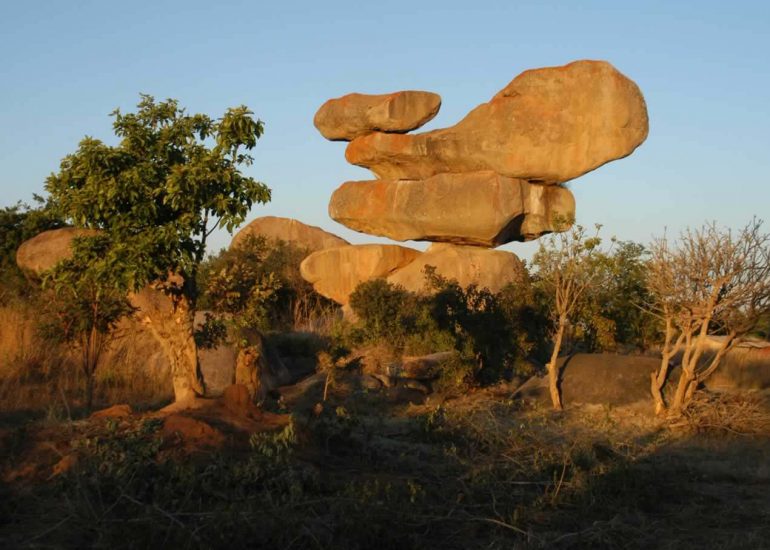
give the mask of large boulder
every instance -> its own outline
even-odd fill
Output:
[[[422,91],[401,91],[392,93],[379,95],[371,95],[355,93],[327,101],[317,112],[314,119],[315,126],[323,136],[330,140],[338,140],[349,141],[357,137],[368,134],[374,131],[403,133],[418,128],[433,118],[440,109],[441,99],[438,94]]]
[[[62,260],[69,259],[72,255],[72,241],[77,237],[88,236],[96,234],[95,230],[68,227],[45,231],[22,243],[19,247],[16,254],[16,262],[20,269],[29,275],[37,276],[52,268]]]
[[[571,191],[558,186],[533,185],[525,180],[509,178],[490,171],[457,174],[440,174],[424,180],[383,180],[347,182],[333,193],[329,206],[329,213],[332,218],[354,230],[397,240],[421,240],[493,247],[512,241],[528,241],[558,229],[553,225],[556,217],[566,220],[574,218],[575,202]]]
[[[347,146],[346,157],[351,163],[371,169],[379,178],[393,180],[424,180],[437,174],[492,170],[502,175],[547,184],[558,184],[580,176],[610,161],[627,156],[644,141],[648,133],[648,119],[645,101],[638,87],[609,63],[601,61],[577,61],[563,66],[529,70],[519,75],[490,101],[479,106],[453,127],[415,135],[399,135],[377,132],[356,138]]]
[[[518,283],[526,280],[527,275],[524,265],[517,256],[509,252],[469,246],[459,246],[448,244],[434,244],[417,259],[388,277],[389,282],[400,285],[413,292],[425,291],[425,278],[424,271],[426,266],[436,267],[436,273],[449,279],[455,279],[463,287],[473,284],[497,292],[510,283]]]
[[[376,278],[384,278],[420,257],[420,251],[396,245],[367,244],[369,245],[351,245],[319,251],[307,257],[300,265],[301,276],[312,284],[316,292],[342,305],[348,304],[350,295],[360,283]]]
[[[568,405],[579,403],[588,404],[600,404],[616,406],[648,401],[652,410],[653,402],[650,391],[650,373],[657,371],[660,365],[660,359],[655,357],[606,353],[589,354],[581,353],[561,358],[557,361],[560,369],[560,385],[563,404]],[[518,396],[537,400],[543,403],[550,403],[547,376],[531,378],[515,392]],[[675,384],[678,374],[671,373],[666,389],[667,394]]]
[[[347,245],[347,241],[318,227],[305,224],[295,219],[271,216],[264,216],[254,220],[244,227],[233,237],[230,247],[232,249],[240,245],[250,236],[263,236],[268,239],[281,240],[312,252],[325,249]]]

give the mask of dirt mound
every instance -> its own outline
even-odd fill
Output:
[[[560,359],[560,385],[564,404],[584,403],[588,404],[625,405],[645,400],[651,400],[650,391],[650,373],[657,370],[660,364],[660,359],[653,357],[611,354],[577,354]],[[550,402],[547,377],[533,377],[517,390],[517,395],[543,402]]]
[[[180,414],[173,414],[166,417],[163,422],[162,433],[164,441],[164,445],[175,446],[181,445],[188,450],[195,450],[203,448],[219,448],[225,441],[225,437],[223,433],[204,421],[188,416]]]
[[[99,410],[91,414],[90,418],[124,418],[133,414],[133,410],[129,404],[120,404],[118,405],[114,405],[105,409]]]

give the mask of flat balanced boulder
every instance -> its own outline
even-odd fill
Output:
[[[413,130],[423,125],[434,117],[440,109],[441,97],[435,93],[420,91],[400,91],[387,94],[373,95],[354,93],[327,101],[317,112],[314,119],[315,126],[326,139],[337,141],[349,141],[357,137],[377,131],[402,133]]]
[[[354,230],[397,240],[421,240],[490,247],[495,247],[508,242],[532,240],[557,229],[554,225],[554,219],[573,219],[575,210],[574,197],[568,189],[557,186],[533,185],[525,180],[509,178],[490,171],[457,174],[440,174],[424,180],[380,180],[347,182],[333,193],[329,206],[329,214],[333,219]]]

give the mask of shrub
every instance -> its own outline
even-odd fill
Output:
[[[280,240],[269,240],[263,237],[250,236],[236,248],[222,251],[216,256],[210,258],[202,265],[199,276],[199,286],[202,290],[198,307],[210,310],[227,319],[230,325],[238,332],[253,330],[291,330],[313,324],[315,318],[334,314],[339,307],[313,291],[312,286],[303,279],[299,272],[299,263],[308,254],[306,250]]]
[[[537,337],[545,332],[545,321],[537,312],[532,300],[532,289],[527,281],[497,293],[472,285],[464,288],[455,281],[437,275],[434,268],[427,267],[425,273],[430,294],[418,295],[381,279],[361,283],[351,295],[350,306],[359,319],[349,336],[353,345],[385,344],[397,353],[422,354],[453,349],[459,352],[458,363],[451,368],[453,385],[463,384],[470,380],[483,383],[492,382],[503,376],[531,371],[526,360],[536,349]]]

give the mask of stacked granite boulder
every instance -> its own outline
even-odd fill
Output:
[[[414,240],[435,242],[425,253],[394,245],[350,245],[318,251],[303,260],[302,275],[322,294],[344,305],[357,283],[380,276],[418,292],[423,287],[422,267],[433,264],[439,273],[465,284],[475,283],[496,290],[523,276],[523,265],[514,254],[490,249],[514,241],[528,241],[558,229],[555,220],[574,219],[575,203],[573,195],[563,184],[611,161],[630,155],[645,139],[649,130],[646,105],[638,86],[605,61],[577,61],[563,66],[529,70],[519,75],[489,101],[478,106],[455,126],[418,134],[407,134],[432,119],[440,109],[440,96],[429,92],[405,91],[382,95],[351,94],[327,101],[315,116],[314,124],[326,139],[349,141],[345,155],[350,163],[370,169],[378,179],[343,183],[332,195],[328,212],[333,219],[354,230],[400,241]]]

